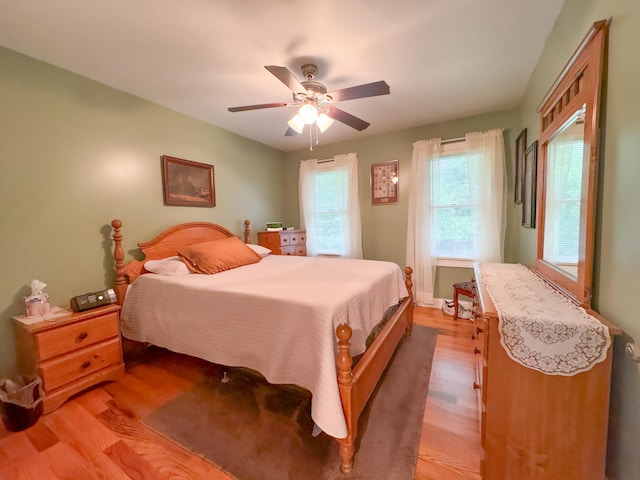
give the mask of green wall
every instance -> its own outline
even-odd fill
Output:
[[[539,136],[537,105],[594,20],[611,17],[605,141],[602,147],[604,162],[598,206],[600,233],[596,246],[594,307],[627,333],[615,343],[607,475],[610,480],[638,479],[640,470],[640,369],[623,354],[626,341],[640,340],[640,324],[634,303],[637,273],[640,269],[639,161],[640,143],[640,63],[635,49],[640,43],[640,3],[636,0],[566,0],[562,10],[518,108],[330,145],[319,145],[314,152],[302,150],[285,154],[222,130],[21,55],[0,48],[0,259],[4,268],[0,281],[0,376],[13,372],[14,350],[9,317],[22,311],[21,299],[33,277],[45,281],[54,304],[65,305],[71,296],[112,284],[110,219],[123,219],[126,255],[136,254],[136,241],[146,239],[168,226],[182,221],[205,220],[220,223],[240,234],[242,219],[251,218],[255,232],[274,217],[298,226],[297,180],[299,160],[330,157],[338,153],[357,152],[361,163],[360,176],[365,257],[405,263],[407,189],[402,187],[410,168],[412,143],[423,138],[457,138],[470,131],[504,128],[508,174],[506,261],[531,265],[535,260],[536,231],[520,227],[520,206],[513,204],[513,155],[516,135],[526,126],[530,143]],[[162,206],[160,155],[165,154],[215,165],[217,207],[210,209]],[[369,199],[369,165],[395,159],[400,161],[400,204],[371,207]],[[469,279],[469,270],[442,268],[438,271],[436,297],[450,297],[451,283]]]
[[[341,153],[357,152],[360,164],[360,188],[363,240],[363,254],[365,258],[391,261],[405,266],[406,238],[408,211],[408,179],[414,142],[424,139],[435,138],[445,139],[463,137],[467,132],[484,131],[502,127],[505,143],[508,184],[507,201],[507,238],[519,238],[521,229],[521,206],[513,204],[513,162],[516,138],[520,131],[520,121],[518,109],[485,114],[376,136],[364,136],[360,139],[329,145],[322,145],[322,136],[319,144],[312,153],[308,149],[287,153],[285,170],[287,221],[295,225],[299,223],[297,188],[299,161],[314,158],[325,159]],[[399,203],[395,205],[372,206],[370,199],[370,164],[398,159],[400,165],[399,180]],[[474,272],[470,269],[439,267],[436,276],[436,286],[434,294],[435,298],[452,298],[452,283],[470,280]],[[512,262],[517,260],[519,242],[505,242],[505,261]]]
[[[634,339],[640,343],[640,325],[637,306],[633,300],[637,294],[637,276],[640,269],[640,215],[637,210],[640,205],[640,160],[640,97],[638,90],[640,71],[637,48],[640,43],[640,3],[636,0],[566,0],[563,8],[530,81],[521,106],[521,121],[533,140],[539,135],[539,125],[536,109],[540,101],[593,22],[602,19],[613,18],[610,28],[608,74],[606,89],[605,140],[600,152],[604,163],[601,173],[597,223],[600,232],[596,244],[596,255],[593,305],[603,316],[623,329],[627,334],[615,340],[607,472],[609,480],[640,479],[640,367],[624,354],[625,343]],[[520,260],[528,263],[535,258],[535,237],[527,235],[519,237]]]
[[[168,226],[181,222],[203,220],[222,224],[240,236],[245,217],[258,226],[279,215],[283,208],[284,196],[279,184],[283,169],[282,153],[244,138],[6,49],[0,48],[0,262],[0,377],[14,374],[15,352],[10,316],[23,312],[22,297],[30,292],[28,285],[34,277],[47,283],[52,305],[68,306],[69,299],[75,295],[104,288],[112,284],[111,219],[118,218],[123,221],[124,247],[128,257],[135,251],[137,242],[150,239]],[[160,157],[164,154],[214,165],[217,207],[213,208],[163,206]]]

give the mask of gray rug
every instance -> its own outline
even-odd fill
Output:
[[[339,470],[338,442],[323,433],[316,437],[312,436],[313,423],[310,414],[311,395],[308,391],[292,386],[272,386],[254,372],[241,369],[214,366],[209,380],[185,392],[142,420],[145,425],[189,450],[206,458],[236,479],[245,480],[392,479],[396,480],[413,479],[416,463],[425,403],[437,335],[437,329],[414,326],[412,337],[402,339],[391,363],[360,418],[353,473],[344,476]],[[222,383],[223,370],[227,372],[229,383]]]

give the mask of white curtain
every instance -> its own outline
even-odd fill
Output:
[[[470,162],[470,171],[477,168],[477,175],[472,175],[477,179],[478,209],[478,216],[474,246],[475,254],[475,261],[484,262],[501,263],[503,259],[505,231],[506,205],[504,201],[504,193],[506,189],[504,143],[502,129],[495,129],[484,133],[470,133],[465,136],[467,156]]]
[[[338,228],[332,230],[332,234],[340,237],[337,242],[340,246],[339,256],[346,258],[363,259],[360,205],[359,184],[358,180],[359,176],[358,158],[356,153],[336,155],[332,160],[320,161],[316,159],[301,161],[299,176],[300,227],[306,229],[307,243],[307,255],[312,256],[327,252],[318,251],[318,237],[324,233],[318,230],[320,224],[316,220],[316,215],[322,195],[334,194],[336,202],[340,207],[339,224]],[[335,190],[331,192],[318,191],[318,175],[328,172],[337,173],[336,177],[345,180],[334,183]]]
[[[406,264],[414,269],[414,283],[415,301],[420,305],[433,305],[434,290],[436,267],[436,259],[433,254],[432,239],[431,188],[431,163],[439,159],[441,147],[440,139],[418,141],[413,144],[413,151],[411,169],[412,174],[409,189],[409,209],[407,239]]]
[[[470,133],[465,136],[465,155],[467,159],[471,194],[475,202],[477,212],[473,225],[473,260],[483,262],[492,262],[501,263],[503,258],[506,207],[504,200],[506,181],[504,174],[504,142],[501,128],[483,133]],[[446,161],[446,157],[441,160],[442,144],[440,139],[418,141],[413,144],[412,173],[409,195],[409,210],[406,259],[408,265],[414,268],[415,301],[420,305],[432,305],[434,301],[434,291],[436,268],[434,217],[432,207],[441,181],[433,176],[438,174],[438,168],[432,168],[438,161]]]

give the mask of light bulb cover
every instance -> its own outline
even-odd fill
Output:
[[[318,117],[316,121],[316,123],[320,131],[320,132],[324,132],[333,124],[334,120],[330,117],[324,113],[321,113]]]
[[[313,105],[309,103],[305,103],[300,107],[298,115],[299,115],[304,124],[310,125],[314,123],[318,117],[318,113],[317,108]]]
[[[288,121],[288,125],[295,131],[299,134],[303,133],[304,126],[305,124],[299,114],[296,114],[295,116]]]

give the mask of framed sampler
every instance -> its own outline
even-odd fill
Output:
[[[376,163],[371,165],[371,201],[372,205],[377,205],[398,204],[398,160],[394,160],[388,162]]]

